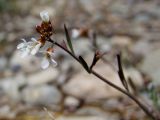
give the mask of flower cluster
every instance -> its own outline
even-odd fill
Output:
[[[41,65],[42,68],[44,69],[48,68],[50,63],[51,63],[55,66],[57,65],[56,61],[53,59],[54,51],[52,47],[50,47],[45,51],[40,51],[41,48],[45,45],[46,41],[50,39],[50,38],[53,33],[53,28],[49,18],[48,12],[46,11],[42,11],[40,14],[40,16],[42,20],[42,21],[41,25],[37,25],[36,27],[36,31],[40,34],[40,38],[39,39],[31,38],[31,41],[28,42],[24,39],[23,38],[21,43],[17,45],[17,49],[21,51],[21,57],[27,57],[29,55],[35,55],[39,52],[43,53],[44,58],[43,59]]]

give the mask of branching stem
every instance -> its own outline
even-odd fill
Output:
[[[125,90],[114,84],[99,74],[95,71],[91,69],[90,72],[90,74],[92,74],[104,82],[117,90],[126,95],[134,101],[147,115],[154,120],[160,120],[160,118],[156,115],[153,113],[153,111],[146,106],[133,95],[128,91]],[[51,39],[47,40],[52,43],[53,44],[54,44],[62,49],[75,59],[75,60],[81,64],[81,62],[78,57],[73,54],[67,49],[58,43],[54,41]]]

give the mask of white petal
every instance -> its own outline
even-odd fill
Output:
[[[49,16],[47,11],[42,11],[41,13],[40,11],[40,16],[42,20],[42,21],[47,22],[49,22]]]
[[[38,44],[32,49],[31,54],[34,55],[38,52],[41,46],[41,44]]]
[[[35,42],[30,41],[26,43],[27,45],[27,47],[32,48],[35,44]]]
[[[25,47],[25,44],[23,43],[21,43],[17,45],[17,49],[21,49]]]
[[[80,33],[80,31],[76,29],[73,29],[71,33],[72,38],[76,38],[79,37]]]
[[[31,41],[36,42],[37,42],[37,39],[33,38],[31,38]]]
[[[25,43],[27,43],[25,39],[20,39]]]
[[[55,68],[57,66],[57,62],[52,58],[51,59],[51,63]]]
[[[28,56],[30,52],[30,51],[27,47],[26,49],[22,51],[21,57],[23,58]]]
[[[45,56],[41,63],[41,68],[44,69],[48,68],[49,66],[49,61]]]

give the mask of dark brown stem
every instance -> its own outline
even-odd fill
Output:
[[[91,73],[106,83],[119,91],[126,95],[138,104],[140,108],[142,108],[143,111],[154,120],[158,120],[147,107],[143,104],[135,97],[130,93],[129,92],[124,90],[116,85],[112,83],[108,80],[103,77],[93,70],[92,69]]]
[[[134,101],[147,115],[154,120],[160,120],[160,118],[155,115],[154,114],[150,109],[143,104],[142,105],[142,101],[141,103],[137,98],[127,91],[126,91],[123,89],[114,84],[105,78],[103,77],[95,71],[94,70],[90,70],[90,73],[97,77],[104,82],[112,87],[116,89],[122,93],[126,95]],[[67,49],[62,46],[56,42],[50,39],[48,41],[52,43],[53,44],[54,44],[62,49],[70,55],[78,62],[81,64],[81,63],[78,57],[77,57],[73,54]]]

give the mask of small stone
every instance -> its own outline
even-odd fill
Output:
[[[28,73],[32,72],[31,73],[36,71],[40,69],[41,69],[40,66],[40,62],[39,58],[38,58],[34,56],[27,56],[26,58],[22,58],[19,51],[15,51],[15,52],[12,57],[10,63],[11,68],[13,68],[17,66],[19,66],[22,70],[23,71]]]
[[[11,78],[6,78],[2,79],[0,83],[0,87],[6,95],[10,97],[12,100],[19,101],[21,99],[20,96],[20,90],[19,92],[20,86],[21,88],[24,84],[25,86],[26,81],[25,76],[24,76],[21,74]]]
[[[16,115],[16,113],[12,111],[11,112],[11,107],[7,105],[4,105],[0,107],[0,115],[1,117],[0,118],[4,118],[2,117],[6,118],[7,116],[8,120],[10,118],[11,119],[12,118],[13,119]]]
[[[32,74],[28,76],[28,84],[30,85],[34,85],[45,84],[46,83],[55,81],[57,77],[59,72],[58,72],[57,68],[52,68],[54,67],[50,68],[49,68],[45,70],[43,70],[39,72]]]
[[[106,116],[106,112],[101,109],[97,107],[88,106],[84,106],[84,107],[80,109],[75,113],[78,115],[90,115],[103,116],[105,117]]]
[[[86,72],[80,72],[80,73],[72,77],[68,83],[63,86],[63,89],[66,94],[72,95],[76,97],[84,99],[88,101],[94,101],[107,98],[114,97],[118,97],[122,96],[122,94],[113,88],[109,86],[104,82],[102,81],[98,78],[92,75],[90,75]],[[119,86],[122,87],[123,87],[116,72],[109,66],[108,67],[105,63],[105,67],[103,64],[99,65],[97,63],[97,67],[96,65],[95,68],[96,71],[107,79]]]
[[[110,43],[108,38],[100,36],[98,37],[97,38],[97,43],[99,47],[101,52],[103,53],[104,52],[109,52],[111,49],[111,43]]]
[[[0,42],[4,40],[5,40],[5,32],[0,32]]]
[[[6,40],[7,38],[7,42],[11,42],[15,41],[15,40],[17,36],[17,34],[15,33],[10,33],[8,34]]]
[[[132,39],[126,36],[115,36],[111,38],[111,41],[112,45],[117,46],[124,47],[128,47],[132,45]]]
[[[144,61],[143,61],[141,66],[141,70],[149,75],[152,79],[154,83],[155,84],[156,84],[160,85],[160,81],[159,80],[160,76],[159,72],[160,74],[160,61],[159,63],[160,59],[160,49],[158,49],[149,53],[148,54],[144,59]]]
[[[137,42],[136,41],[135,45],[134,45],[130,48],[133,53],[137,55],[145,56],[146,55],[150,52],[152,51],[153,47],[149,41],[147,40],[141,40]]]
[[[119,120],[118,117],[119,119],[118,115],[114,114],[107,113],[107,112],[97,107],[87,106],[84,107],[78,110],[75,114],[81,116],[96,116],[100,118],[105,118],[105,120],[107,119],[108,120]],[[94,120],[98,120],[100,119],[96,119]]]
[[[129,77],[131,78],[133,83],[138,87],[142,87],[144,82],[143,79],[143,78],[140,72],[134,68],[127,68],[129,69],[124,69],[124,73],[126,78],[130,78]]]
[[[7,59],[5,57],[1,56],[0,59],[0,71],[4,71],[4,70],[6,67],[7,63]]]
[[[62,96],[60,92],[56,87],[48,85],[40,85],[36,86],[29,86],[25,88],[22,92],[22,100],[26,102],[27,103],[35,105],[45,105],[49,106],[51,105],[60,103]]]
[[[77,48],[75,49],[74,49],[76,54],[79,55],[85,55],[91,52],[91,42],[86,38],[80,38],[74,41],[73,42],[73,48]]]
[[[67,117],[67,116],[62,116],[57,118],[57,120],[106,120],[106,118],[103,117],[100,117],[100,116],[70,116],[70,117]],[[113,120],[113,119],[109,119],[109,120]],[[115,119],[114,120],[115,120]]]
[[[107,99],[109,100],[105,101],[102,107],[107,110],[118,109],[120,106],[120,104],[118,100],[116,99]]]
[[[72,111],[76,110],[80,103],[80,101],[74,97],[68,96],[65,100],[64,102],[65,106],[68,110],[72,112]]]

